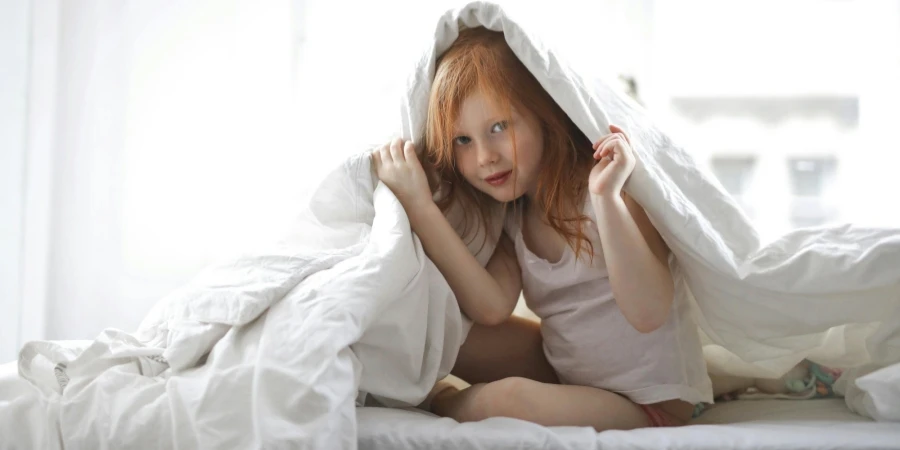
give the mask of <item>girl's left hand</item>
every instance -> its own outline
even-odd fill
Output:
[[[593,194],[599,196],[620,196],[624,185],[634,168],[636,160],[629,140],[623,130],[610,124],[610,134],[602,138],[593,145],[594,153],[594,159],[598,161],[593,168],[589,176],[589,191]]]

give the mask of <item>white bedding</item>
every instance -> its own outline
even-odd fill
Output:
[[[492,419],[478,423],[460,424],[450,419],[440,418],[413,408],[397,409],[366,407],[357,408],[359,449],[366,450],[460,449],[579,449],[705,449],[738,450],[764,449],[900,449],[900,427],[895,423],[879,423],[850,412],[839,398],[809,401],[769,400],[726,402],[700,416],[690,426],[678,429],[656,429],[598,433],[583,427],[562,427],[548,428],[513,419]],[[17,363],[0,364],[0,398],[7,402],[0,401],[0,435],[24,448],[49,448],[48,442],[29,440],[26,431],[32,424],[53,419],[45,415],[37,400],[40,396],[35,388],[16,376]]]
[[[674,429],[643,429],[624,432],[612,431],[597,433],[589,428],[565,427],[546,428],[513,419],[492,419],[477,423],[460,424],[454,421],[435,417],[415,409],[360,408],[359,413],[359,448],[365,450],[471,449],[475,450],[516,449],[564,449],[568,450],[603,449],[700,449],[731,450],[776,449],[783,450],[830,449],[852,450],[871,449],[900,449],[900,427],[895,423],[879,423],[851,413],[840,398],[808,401],[761,400],[729,402],[716,407],[696,419],[692,425]]]
[[[0,448],[353,448],[380,436],[393,431],[416,442],[446,437],[476,448],[513,439],[531,448],[572,440],[588,444],[689,442],[710,435],[727,442],[768,439],[774,448],[814,438],[793,433],[790,426],[753,422],[723,429],[701,428],[596,434],[586,429],[551,430],[503,419],[464,425],[388,410],[355,409],[367,395],[394,406],[416,404],[451,367],[469,328],[448,286],[424,252],[398,200],[372,175],[367,154],[362,152],[343,163],[317,188],[289,236],[280,243],[208,268],[193,281],[160,301],[134,334],[110,328],[91,342],[33,342],[24,347],[17,365],[27,382],[14,375],[0,391]],[[590,139],[597,140],[611,120],[631,133],[639,163],[626,188],[642,204],[676,256],[678,292],[693,303],[709,356],[720,372],[779,375],[805,356],[837,367],[867,364],[868,376],[845,375],[843,388],[856,411],[883,420],[900,420],[900,287],[900,231],[846,227],[798,231],[765,246],[733,200],[635,106],[609,86],[577,74],[496,5],[477,2],[440,18],[432,47],[417,64],[404,98],[398,128],[406,139],[420,140],[435,57],[455,39],[460,23],[505,30],[510,46]],[[862,442],[863,437],[886,439],[897,423],[820,422],[809,425],[828,437],[826,444]],[[484,265],[495,244],[490,241],[477,256]]]

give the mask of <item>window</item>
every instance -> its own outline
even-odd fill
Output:
[[[830,200],[828,194],[828,189],[834,182],[837,170],[837,160],[833,157],[818,157],[816,158],[792,158],[788,159],[790,189],[792,197],[790,211],[790,222],[792,227],[808,227],[822,225],[836,218],[836,209]]]
[[[749,217],[753,217],[754,212],[750,204],[747,200],[747,195],[750,190],[752,179],[756,165],[756,158],[752,156],[714,156],[711,161],[711,167],[713,172],[728,193],[732,195],[744,211]]]
[[[752,173],[755,166],[755,157],[713,157],[711,164],[714,173],[727,191],[735,197],[739,197],[746,194]]]
[[[837,165],[837,160],[833,157],[823,157],[821,158],[792,158],[788,160],[789,168],[790,185],[792,195],[799,197],[822,197],[827,185],[833,181]]]

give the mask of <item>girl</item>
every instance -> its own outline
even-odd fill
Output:
[[[621,129],[611,125],[609,134],[592,145],[512,52],[501,33],[475,27],[464,31],[438,61],[428,109],[424,154],[428,176],[412,143],[396,140],[372,153],[377,176],[397,195],[426,251],[453,289],[462,311],[476,323],[460,353],[454,374],[474,384],[463,391],[446,385],[432,392],[431,411],[463,422],[498,416],[519,418],[545,425],[591,426],[598,430],[681,425],[691,418],[695,404],[712,401],[712,387],[706,372],[696,327],[675,288],[668,264],[669,250],[639,204],[622,191],[636,161],[628,138]],[[480,265],[444,215],[454,203],[475,214],[484,228],[488,230],[497,205],[509,206],[497,248],[485,268]],[[524,319],[510,318],[522,290],[528,305],[541,319],[540,328]]]
[[[545,373],[536,373],[538,381],[523,377],[504,378],[458,391],[448,387],[432,399],[432,411],[464,422],[495,416],[515,417],[547,425],[589,425],[599,430],[682,424],[690,418],[695,403],[713,400],[695,327],[680,304],[675,304],[667,247],[639,205],[622,192],[635,163],[629,141],[621,129],[611,127],[609,135],[592,145],[513,54],[501,33],[477,28],[465,30],[439,60],[430,98],[425,137],[425,158],[443,183],[437,203],[412,143],[395,141],[372,154],[378,176],[398,197],[427,253],[451,285],[463,312],[477,324],[496,325],[509,319],[522,289],[529,306],[540,318],[546,357],[562,385]],[[477,211],[486,230],[494,204],[511,204],[498,247],[485,269],[480,266],[443,213],[457,201],[468,211]]]

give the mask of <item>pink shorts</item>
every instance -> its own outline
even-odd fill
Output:
[[[642,409],[648,418],[651,427],[669,427],[680,426],[681,424],[679,420],[670,414],[655,406],[651,405],[645,405],[639,404],[638,406]]]

